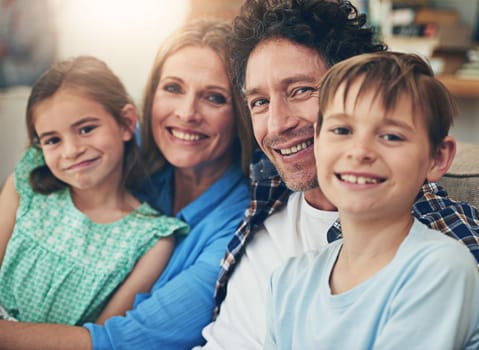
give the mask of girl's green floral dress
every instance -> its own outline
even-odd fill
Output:
[[[0,271],[0,305],[4,307],[10,316],[20,321],[56,323],[75,325],[95,321],[116,289],[127,276],[139,258],[161,238],[176,233],[187,234],[188,226],[179,220],[160,214],[145,203],[136,210],[118,221],[110,224],[96,224],[74,207],[68,188],[48,195],[42,195],[32,191],[28,181],[30,170],[43,163],[41,152],[31,147],[16,165],[14,178],[17,191],[20,196],[20,203],[17,211],[16,222]]]

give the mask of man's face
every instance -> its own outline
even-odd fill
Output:
[[[253,50],[248,59],[245,80],[246,98],[251,115],[254,132],[257,142],[265,154],[271,159],[282,178],[290,189],[297,191],[305,191],[318,187],[313,147],[313,141],[314,133],[313,126],[316,121],[319,108],[318,91],[322,78],[328,68],[317,52],[312,49],[294,43],[286,39],[271,39],[261,43]]]

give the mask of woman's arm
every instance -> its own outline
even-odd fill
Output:
[[[169,236],[161,239],[149,250],[142,256],[126,279],[117,290],[95,323],[102,325],[110,317],[118,315],[124,315],[126,311],[132,308],[136,294],[149,292],[154,283],[160,276],[167,264],[174,248],[174,236]]]
[[[14,183],[13,175],[10,175],[5,184],[0,194],[0,266],[1,266],[7,245],[12,233],[15,224],[16,218],[16,212],[18,208],[19,202],[19,196],[16,190]]]

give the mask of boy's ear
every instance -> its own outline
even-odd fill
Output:
[[[135,106],[131,104],[126,104],[123,108],[121,112],[122,115],[124,119],[124,121],[127,126],[128,127],[124,128],[123,135],[123,141],[130,141],[134,135],[137,122],[138,118],[137,112]]]
[[[436,153],[433,158],[433,162],[431,167],[427,175],[427,180],[431,182],[437,182],[449,169],[453,161],[456,151],[456,143],[455,139],[450,136],[446,136],[442,142]]]

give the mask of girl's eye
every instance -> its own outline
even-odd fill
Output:
[[[92,131],[97,127],[95,126],[89,125],[87,126],[81,127],[79,130],[79,132],[81,135],[90,133]]]
[[[332,129],[331,128],[331,132],[338,135],[346,135],[351,134],[351,130],[345,127],[337,127]]]
[[[52,145],[56,144],[60,142],[60,138],[58,137],[49,137],[51,138],[42,139],[40,143],[45,146],[48,145]]]
[[[214,103],[212,104],[222,105],[226,103],[227,102],[227,98],[223,95],[219,93],[212,93],[208,95],[207,94],[206,99],[210,102]]]
[[[163,90],[168,92],[171,93],[176,94],[181,92],[181,87],[177,84],[166,84],[163,88]]]

